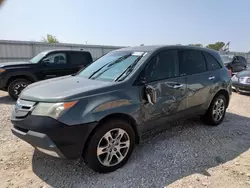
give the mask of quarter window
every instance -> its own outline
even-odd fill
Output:
[[[206,70],[206,63],[204,57],[200,51],[192,50],[181,50],[179,54],[180,70],[180,74],[183,75],[190,75],[205,72]]]
[[[70,63],[76,65],[83,65],[85,66],[89,64],[90,62],[89,57],[88,59],[89,54],[82,52],[73,52],[69,53],[69,55]]]
[[[177,77],[179,74],[178,60],[177,51],[175,50],[170,50],[162,52],[161,52],[152,59],[146,67],[145,71],[145,75],[147,82],[151,82],[163,79],[169,79],[167,78]]]
[[[211,55],[206,52],[203,52],[204,55],[206,60],[207,64],[208,71],[216,70],[221,68],[221,66],[215,58]]]

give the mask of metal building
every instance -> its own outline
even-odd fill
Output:
[[[107,53],[113,50],[118,49],[123,47],[121,46],[110,46],[94,45],[72,44],[60,43],[54,44],[50,44],[42,42],[36,42],[20,41],[0,40],[0,62],[26,61],[29,60],[36,55],[41,52],[46,50],[55,49],[82,49],[90,52],[91,53],[94,60]]]

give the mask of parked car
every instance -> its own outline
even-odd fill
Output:
[[[88,66],[92,61],[92,57],[90,53],[86,51],[78,50],[51,50],[45,51],[40,53],[34,57],[28,62],[18,62],[0,63],[0,89],[4,91],[8,91],[10,97],[15,100],[17,99],[23,89],[28,85],[34,82],[46,79],[72,74],[78,72],[82,68]]]
[[[113,171],[124,165],[130,157],[136,143],[139,143],[143,135],[162,126],[166,127],[170,122],[199,115],[206,124],[213,125],[219,125],[223,120],[231,95],[231,80],[228,70],[224,67],[220,56],[216,51],[208,49],[188,46],[142,46],[125,48],[113,51],[105,55],[75,75],[67,76],[39,82],[30,85],[23,90],[13,112],[11,120],[13,124],[12,131],[16,136],[26,141],[39,150],[53,156],[67,158],[77,158],[82,156],[88,165],[96,171],[105,173]]]
[[[236,73],[241,71],[246,70],[247,66],[247,59],[246,61],[245,57],[237,55],[221,55],[221,57],[225,66],[231,71],[232,75],[236,74]]]
[[[240,72],[232,77],[231,79],[232,81],[232,88],[238,92],[245,93],[250,93],[250,67],[248,67],[248,69],[244,71]]]

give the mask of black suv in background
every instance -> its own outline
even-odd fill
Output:
[[[221,55],[222,60],[225,66],[230,70],[232,74],[235,74],[236,73],[247,69],[247,59],[246,61],[245,57],[236,55]]]
[[[79,50],[52,50],[46,51],[40,53],[27,62],[18,62],[0,63],[0,89],[4,91],[8,91],[9,95],[12,99],[16,100],[24,88],[31,83],[38,81],[47,79],[57,77],[68,75],[78,72],[82,68],[86,67],[88,65],[92,62],[92,57],[90,52]]]

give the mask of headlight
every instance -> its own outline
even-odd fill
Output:
[[[240,77],[239,80],[239,82],[245,84],[246,83],[250,83],[250,77]]]
[[[0,73],[5,72],[5,69],[1,68],[0,69]]]
[[[48,116],[53,118],[56,119],[66,110],[70,108],[75,105],[77,101],[71,101],[73,102],[51,103],[38,103],[38,104],[32,112],[32,115],[44,116]]]
[[[240,83],[245,83],[244,80],[245,82],[245,77],[240,77],[239,80]]]

